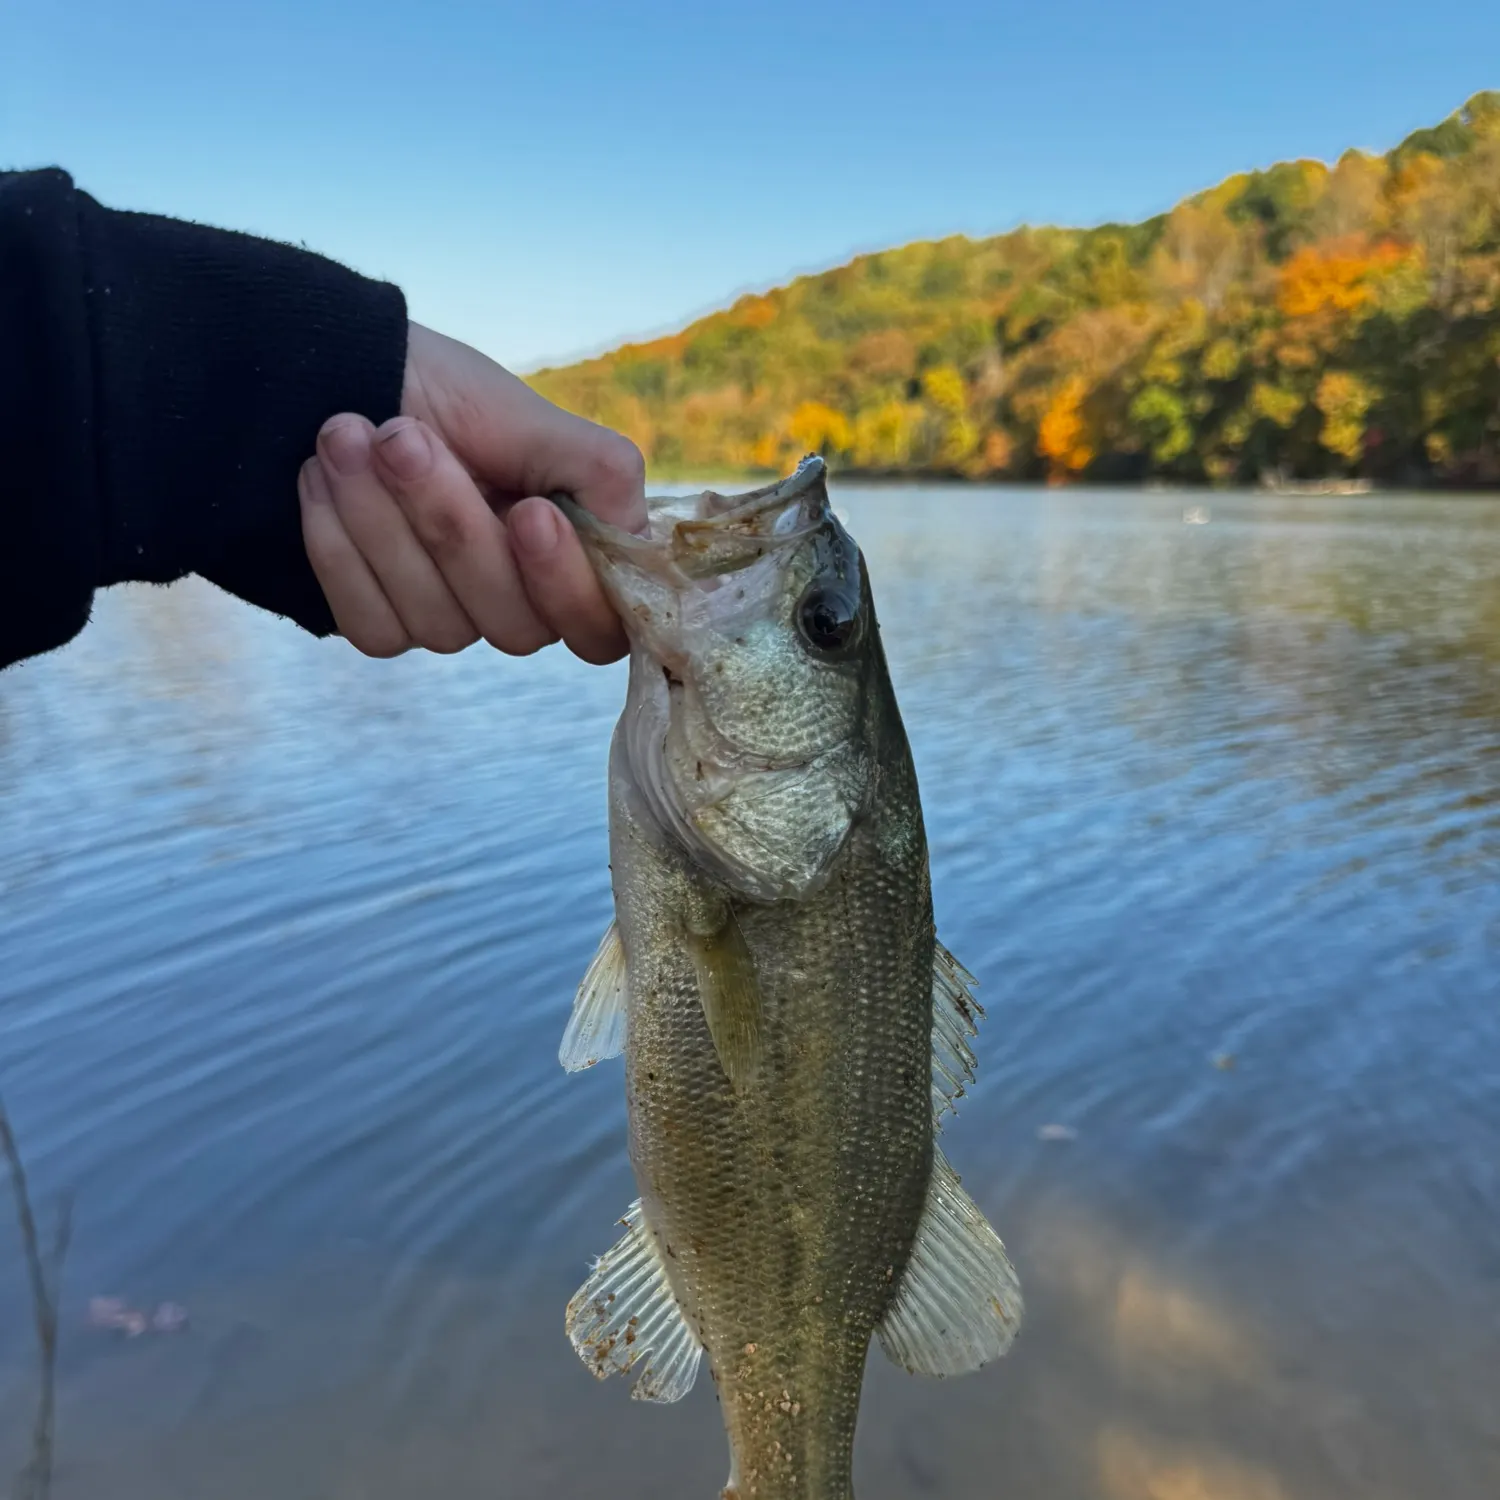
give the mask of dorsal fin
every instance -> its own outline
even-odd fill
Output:
[[[956,1110],[956,1102],[975,1079],[976,1057],[968,1041],[977,1034],[984,1011],[971,992],[978,982],[941,943],[937,943],[934,956],[932,1046],[932,1092],[935,1121],[940,1122],[945,1113]]]

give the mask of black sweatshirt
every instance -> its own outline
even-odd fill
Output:
[[[399,412],[406,350],[406,307],[401,292],[305,251],[245,235],[100,206],[58,169],[0,175],[0,667],[67,642],[87,622],[95,589],[126,580],[167,582],[193,572],[320,635],[335,627],[303,549],[295,479],[323,421],[340,410],[358,411],[377,424]]]

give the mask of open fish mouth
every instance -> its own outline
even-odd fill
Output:
[[[826,486],[826,465],[820,457],[808,454],[790,477],[744,494],[728,496],[712,491],[681,497],[648,498],[648,531],[644,534],[630,533],[597,518],[566,494],[552,497],[574,526],[584,544],[606,563],[628,563],[680,588],[708,585],[800,540],[827,524],[831,515]]]

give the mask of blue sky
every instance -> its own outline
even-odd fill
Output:
[[[841,261],[855,251],[954,232],[989,233],[1026,221],[1083,223],[1144,217],[1232,171],[1300,154],[1331,159],[1350,143],[1381,149],[1500,80],[1500,3],[1461,0],[1447,5],[1132,0],[890,6],[877,3],[635,3],[270,0],[226,8],[196,0],[7,0],[0,7],[0,165],[60,164],[108,205],[166,212],[297,241],[404,286],[412,314],[520,369],[679,324],[743,291]]]

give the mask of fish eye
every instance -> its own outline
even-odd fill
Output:
[[[861,620],[858,597],[845,587],[814,582],[804,593],[798,605],[796,621],[799,634],[808,648],[819,655],[836,656],[852,648],[859,640]]]

